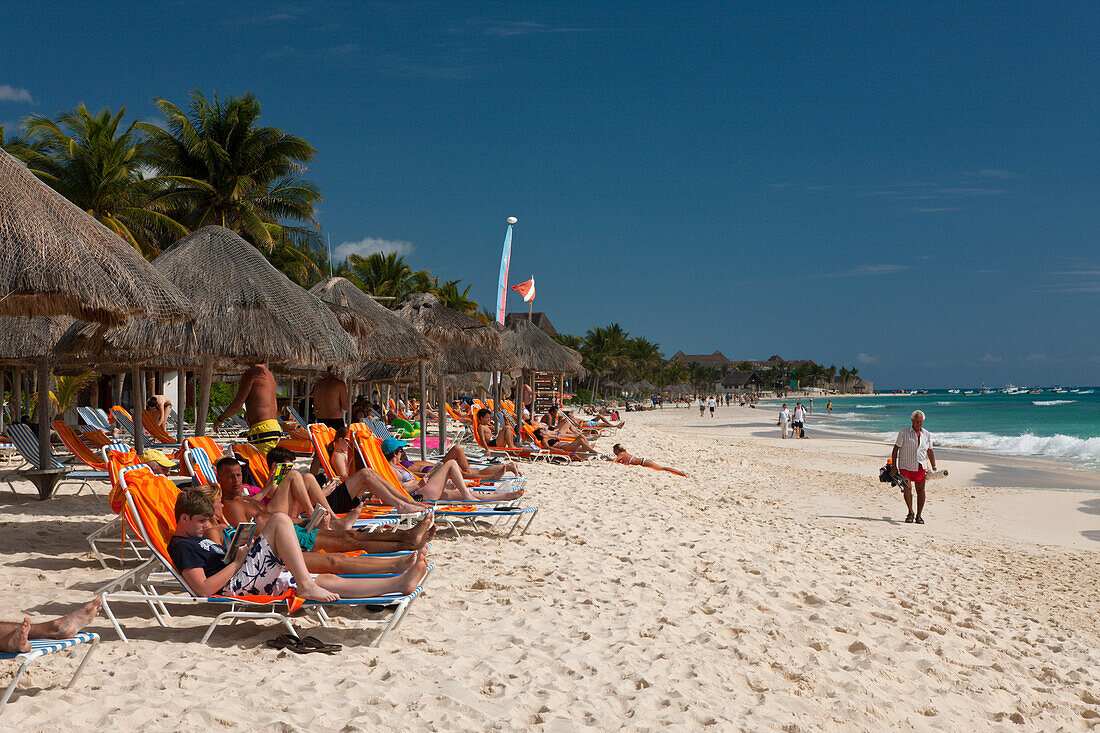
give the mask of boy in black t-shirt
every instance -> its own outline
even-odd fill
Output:
[[[415,564],[403,574],[390,578],[350,578],[327,574],[313,576],[307,570],[292,522],[286,514],[278,513],[271,516],[260,535],[249,548],[241,548],[231,562],[226,563],[225,548],[204,535],[213,525],[214,508],[209,498],[199,491],[182,491],[176,501],[174,511],[178,524],[167,548],[172,561],[189,585],[197,594],[208,596],[223,592],[229,595],[280,595],[293,585],[297,596],[307,600],[334,601],[343,596],[351,598],[371,597],[395,592],[405,594],[411,593],[425,575],[428,560],[423,552],[418,552]]]

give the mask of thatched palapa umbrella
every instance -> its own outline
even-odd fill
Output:
[[[439,354],[439,348],[423,336],[406,320],[396,315],[343,277],[331,277],[313,286],[309,291],[326,303],[347,309],[374,326],[374,331],[369,339],[359,339],[359,353],[361,361],[406,364],[419,360],[431,359]],[[345,311],[336,313],[343,326],[348,327],[341,316]]]
[[[215,356],[247,363],[269,362],[284,365],[311,366],[340,366],[352,363],[357,357],[357,347],[326,305],[275,269],[255,247],[230,230],[219,226],[205,226],[177,242],[155,259],[152,265],[191,299],[195,315],[189,320],[164,326],[141,318],[98,335],[105,344],[116,349],[150,348],[179,358],[162,357],[161,365],[168,366],[193,357],[202,357],[202,376],[196,420],[197,433],[204,434]]]
[[[36,178],[22,163],[0,150],[0,316],[73,316],[104,324],[120,323],[139,313],[161,322],[189,315],[191,306],[177,289],[163,279],[136,250],[88,214]],[[40,410],[39,431],[41,471],[25,472],[36,483],[42,499],[50,497],[60,472],[49,470],[50,457],[48,410]],[[40,403],[46,404],[49,390],[49,360],[44,356],[37,359]]]
[[[439,394],[439,420],[440,450],[446,450],[446,392],[445,375],[473,372],[506,370],[511,366],[512,359],[502,348],[498,332],[489,324],[481,323],[472,317],[441,305],[435,295],[424,293],[408,295],[394,312],[408,321],[423,335],[441,347],[442,353],[431,362],[428,368],[436,375]],[[422,407],[422,427],[425,418]]]
[[[544,372],[558,375],[557,389],[560,393],[562,375],[569,374],[583,373],[582,358],[579,353],[554,341],[548,334],[528,320],[516,320],[513,324],[503,329],[501,333],[502,344],[507,351],[515,356],[517,364],[523,371],[521,378],[520,394],[522,395],[522,384],[533,378],[533,372]]]

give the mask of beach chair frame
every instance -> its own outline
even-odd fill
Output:
[[[28,465],[35,470],[39,469],[39,443],[37,435],[29,426],[19,423],[8,425],[4,433],[9,438],[24,461],[24,465]],[[55,456],[51,456],[51,468],[67,470],[66,474],[57,481],[55,489],[65,484],[78,485],[77,496],[87,487],[94,496],[99,496],[90,482],[94,480],[107,479],[108,475],[105,471],[83,471],[62,463]],[[10,473],[6,482],[13,494],[19,494],[15,490]],[[16,474],[21,475],[21,468],[16,470]]]
[[[71,688],[84,669],[100,641],[99,634],[82,632],[71,638],[62,640],[42,639],[30,640],[32,651],[21,653],[0,653],[0,660],[15,660],[19,665],[11,681],[0,698],[0,711],[7,704],[26,670],[44,656],[84,644],[88,644],[87,649],[65,688]]]
[[[129,642],[110,604],[114,602],[133,602],[146,603],[158,624],[167,629],[171,616],[166,604],[229,604],[229,609],[217,615],[206,630],[200,642],[207,643],[219,624],[230,619],[235,623],[243,619],[257,620],[266,619],[278,621],[292,634],[296,633],[287,613],[278,612],[274,608],[284,601],[256,602],[228,596],[202,596],[194,592],[171,562],[162,555],[150,538],[130,492],[127,488],[124,520],[141,539],[152,555],[147,561],[98,589],[95,593],[101,598],[104,611],[122,642]],[[314,614],[321,626],[327,626],[330,618],[323,608],[329,606],[361,606],[382,609],[393,608],[389,619],[363,619],[366,623],[383,626],[382,632],[371,646],[379,646],[390,631],[396,628],[407,612],[409,605],[422,593],[424,582],[435,565],[429,565],[428,572],[411,594],[406,595],[392,594],[372,598],[344,599],[329,603],[306,601],[302,606]],[[162,592],[157,588],[166,585],[182,589],[186,594],[178,592]],[[135,593],[125,590],[134,585]]]

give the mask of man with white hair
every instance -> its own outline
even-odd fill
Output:
[[[921,410],[915,410],[911,415],[911,426],[903,429],[898,434],[892,453],[892,463],[910,483],[903,491],[908,513],[905,522],[910,523],[924,524],[922,513],[925,503],[925,483],[928,470],[935,471],[936,465],[931,434],[922,428],[925,416]],[[917,505],[915,515],[913,509],[913,490],[915,486],[917,497]]]

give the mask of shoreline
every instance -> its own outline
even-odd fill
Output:
[[[979,485],[987,487],[1044,490],[1100,491],[1100,469],[1083,461],[1044,456],[1001,453],[975,446],[939,446],[935,448],[937,456],[949,457],[954,461],[979,464],[969,475]],[[890,441],[867,434],[828,426],[828,421],[832,419],[827,413],[811,414],[807,429],[809,433],[822,439],[861,442],[884,448],[884,459],[890,456]],[[777,433],[779,428],[763,419],[759,425],[762,438],[769,428]],[[757,410],[774,407],[774,412],[778,412],[778,404],[760,406]]]
[[[1050,546],[1100,551],[1100,472],[1071,468],[1051,459],[1008,456],[977,450],[945,448],[937,450],[937,463],[951,472],[948,478],[927,482],[930,507],[947,498],[952,513],[972,513],[984,517],[991,536]],[[891,444],[866,437],[818,428],[812,418],[806,429],[811,438],[781,440],[770,410],[733,407],[719,409],[714,418],[699,418],[696,412],[683,411],[682,428],[702,436],[746,442],[769,449],[787,447],[800,453],[804,467],[847,474],[861,481],[871,480],[893,499],[891,506],[899,518],[904,516],[904,505],[888,486],[877,482],[878,471],[890,454]],[[815,506],[842,513],[852,508],[842,498],[828,497]]]

